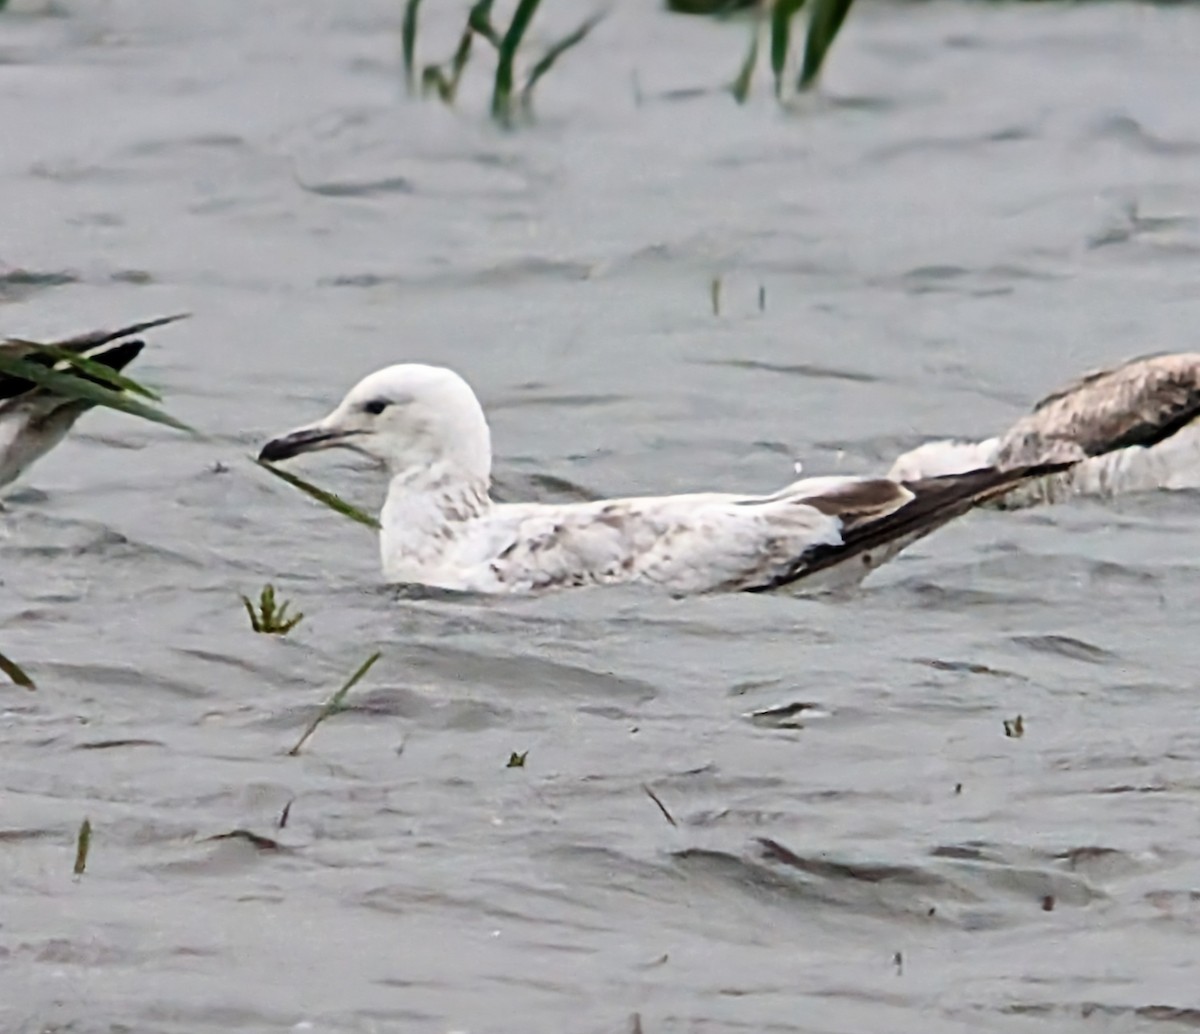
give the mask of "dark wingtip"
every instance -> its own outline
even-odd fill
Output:
[[[1063,472],[1074,467],[1086,456],[1078,459],[1051,462],[1032,465],[1015,469],[1014,473],[1019,473],[1022,478],[1045,476]]]
[[[185,319],[190,318],[191,314],[185,312],[154,318],[124,326],[114,330],[99,330],[89,332],[51,343],[59,347],[79,351],[90,350],[118,340]]]
[[[941,486],[959,488],[961,495],[969,495],[973,489],[983,492],[993,489],[1014,486],[1023,481],[1052,475],[1069,470],[1081,462],[1082,458],[1078,459],[1040,463],[1013,467],[982,467],[972,470],[907,480],[900,483],[911,489],[918,489]]]
[[[892,541],[911,536],[913,542],[984,502],[1006,494],[1024,481],[1060,473],[1074,467],[1080,460],[1043,463],[1015,468],[985,467],[965,472],[901,482],[914,496],[908,503],[878,519],[846,527],[842,543],[816,545],[805,551],[787,571],[749,591],[767,591],[792,583]]]
[[[145,346],[145,341],[141,339],[135,339],[128,341],[124,341],[90,358],[99,363],[115,371],[121,371],[141,353]],[[82,374],[90,380],[95,379]]]

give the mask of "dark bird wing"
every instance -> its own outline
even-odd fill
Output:
[[[898,553],[902,549],[977,506],[1002,495],[1023,482],[1070,469],[1071,461],[1033,465],[1014,469],[986,468],[964,473],[890,484],[899,492],[907,491],[908,499],[883,498],[887,481],[871,480],[832,489],[825,495],[808,498],[807,504],[842,521],[841,542],[815,544],[798,557],[791,566],[764,583],[748,587],[752,592],[776,589],[840,565],[857,562],[870,571]]]
[[[185,318],[187,314],[177,314],[128,325],[115,330],[96,330],[61,340],[44,344],[75,353],[102,364],[115,371],[120,371],[136,357],[144,346],[144,341],[133,336],[154,328]],[[8,339],[0,343],[0,350],[11,356],[49,368],[53,366],[64,372],[92,381],[97,380],[85,372],[38,350],[33,343],[20,339]],[[0,373],[0,400],[15,399],[25,394],[45,390],[18,376]]]

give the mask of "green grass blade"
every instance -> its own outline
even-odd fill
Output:
[[[261,835],[247,829],[240,828],[224,833],[204,838],[204,842],[214,842],[230,840],[245,841],[259,851],[281,851],[286,849],[275,839]]]
[[[468,26],[464,31],[454,54],[448,62],[449,72],[445,71],[442,65],[430,64],[423,69],[421,80],[422,95],[427,95],[431,90],[436,92],[444,104],[453,105],[462,75],[470,56],[475,32]]]
[[[533,89],[541,78],[548,73],[561,55],[584,40],[591,31],[606,17],[603,12],[592,16],[573,32],[552,45],[535,65],[530,72],[522,92],[522,104],[527,107],[530,103]]]
[[[4,354],[0,349],[0,373],[27,380],[59,396],[109,408],[196,435],[195,429],[164,412],[112,389],[66,372],[46,368],[30,361]]]
[[[814,84],[829,51],[851,7],[853,0],[815,0],[808,31],[802,68],[798,84],[799,90],[805,90]]]
[[[418,11],[421,0],[407,0],[403,15],[401,27],[401,41],[403,65],[408,89],[411,94],[415,89],[415,49],[418,24]]]
[[[47,344],[10,338],[4,344],[18,346],[26,355],[30,352],[38,352],[58,362],[65,362],[86,374],[105,383],[116,390],[129,392],[160,403],[162,399],[158,393],[98,361],[55,344]]]
[[[241,597],[244,607],[248,614],[252,629],[256,633],[261,633],[263,629],[257,612],[252,601],[243,594]]]
[[[748,98],[755,68],[757,64],[761,33],[761,19],[754,21],[750,46],[745,59],[735,79],[729,88],[738,104],[744,104]]]
[[[471,54],[474,36],[473,30],[468,26],[460,38],[459,44],[450,62],[450,74],[448,78],[448,96],[443,98],[448,103],[453,103],[456,97],[458,87],[464,70]]]
[[[666,0],[666,9],[670,12],[679,14],[707,16],[720,18],[755,5],[760,0]]]
[[[85,817],[78,831],[75,860],[73,870],[75,876],[81,876],[85,871],[90,848],[91,830],[90,820]]]
[[[333,510],[359,523],[376,530],[380,528],[379,521],[336,495],[320,488],[291,473],[259,459],[252,458],[255,464]]]
[[[428,65],[423,70],[421,80],[421,90],[422,96],[427,96],[431,91],[436,92],[441,100],[448,105],[453,104],[453,88],[447,76],[443,74],[442,69],[437,65]]]
[[[512,96],[516,56],[525,34],[540,4],[540,0],[519,0],[511,21],[500,42],[499,55],[495,77],[492,101],[492,117],[505,125],[509,125],[512,109]]]
[[[776,98],[781,97],[783,89],[783,77],[791,43],[791,21],[804,5],[805,0],[776,0],[771,15],[770,57],[775,86]]]
[[[477,0],[470,10],[468,17],[468,27],[475,33],[481,36],[499,50],[502,42],[499,34],[490,21],[491,10],[494,0]]]
[[[14,685],[30,690],[36,690],[35,683],[22,668],[6,656],[0,652],[0,670]]]
[[[356,670],[337,692],[332,695],[319,712],[308,725],[294,747],[288,751],[288,756],[296,756],[307,741],[313,734],[321,722],[341,708],[344,699],[348,693],[366,674],[381,656],[381,651],[376,651]]]

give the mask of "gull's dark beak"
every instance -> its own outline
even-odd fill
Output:
[[[357,432],[332,430],[317,425],[296,430],[267,442],[260,451],[258,459],[265,462],[275,462],[285,460],[303,453],[342,445]]]

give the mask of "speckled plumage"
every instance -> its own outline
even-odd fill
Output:
[[[991,505],[1010,508],[1057,502],[1074,495],[1109,497],[1133,492],[1200,487],[1200,353],[1174,353],[1142,357],[1087,374],[1042,399],[1003,435],[977,442],[951,440],[930,442],[898,457],[888,475],[896,480],[957,472],[988,463],[1005,469],[1050,461],[1077,460],[1067,471],[1026,483],[992,501]]]
[[[465,381],[446,369],[405,363],[374,373],[355,386],[329,417],[267,443],[260,456],[271,462],[323,447],[349,447],[378,459],[387,469],[391,481],[381,515],[380,549],[384,577],[391,581],[486,593],[521,593],[569,587],[641,583],[676,594],[777,589],[801,584],[813,574],[839,571],[836,581],[853,583],[913,541],[1036,472],[987,470],[905,484],[881,478],[815,478],[802,480],[768,496],[711,493],[605,500],[570,504],[496,503],[489,498],[492,445],[482,409]]]

